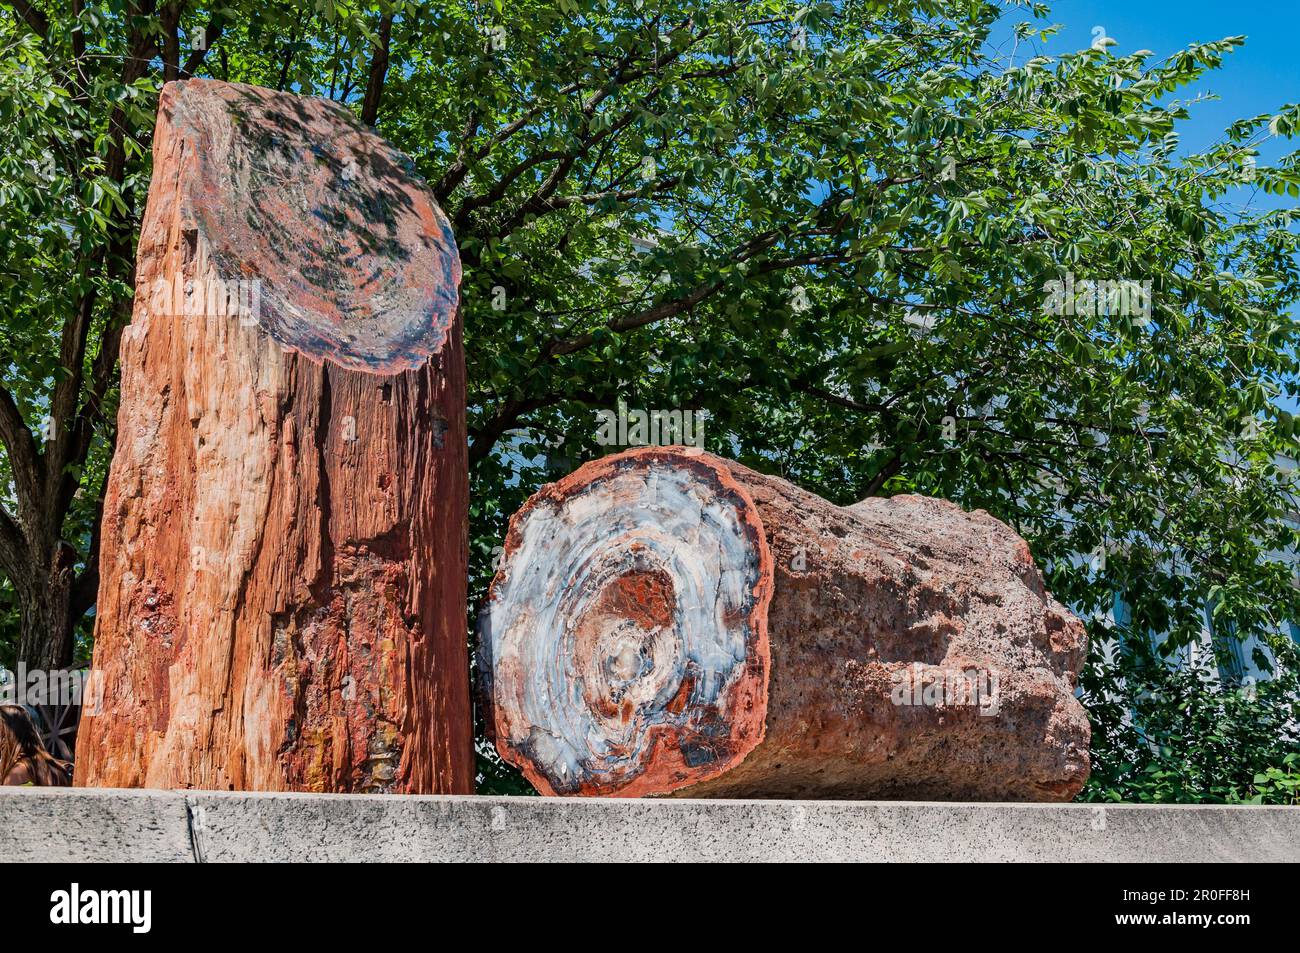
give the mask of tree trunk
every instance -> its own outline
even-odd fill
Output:
[[[26,665],[29,670],[38,669],[49,672],[67,669],[72,663],[75,629],[72,593],[74,569],[55,560],[46,572],[44,569],[25,579],[14,579],[20,619],[20,633],[16,659]]]
[[[1062,800],[1073,797],[1087,778],[1089,727],[1073,689],[1087,647],[1083,625],[1047,593],[1024,540],[991,516],[920,496],[873,499],[845,508],[736,463],[686,448],[642,448],[592,462],[535,495],[511,520],[503,560],[479,623],[483,698],[499,752],[545,794],[753,797]]]
[[[154,143],[154,171],[138,254],[136,310],[123,340],[119,437],[106,496],[91,701],[78,740],[78,785],[263,790],[470,793],[474,770],[464,628],[468,497],[458,259],[449,225],[406,159],[335,104],[238,85],[191,79],[164,87]]]

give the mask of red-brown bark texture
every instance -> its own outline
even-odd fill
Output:
[[[76,784],[92,786],[351,792],[470,793],[473,786],[472,728],[464,631],[468,496],[458,256],[449,225],[407,159],[336,104],[234,84],[189,79],[163,88],[154,142],[154,171],[139,245],[135,311],[123,339],[118,439],[105,501],[93,671],[77,747]]]
[[[966,512],[950,502],[912,495],[870,499],[842,508],[779,479],[693,448],[641,448],[594,461],[537,493],[510,521],[504,556],[479,621],[481,687],[489,727],[500,753],[545,794],[571,795],[1068,801],[1089,775],[1089,724],[1073,690],[1087,649],[1084,626],[1047,592],[1024,539],[984,511]]]

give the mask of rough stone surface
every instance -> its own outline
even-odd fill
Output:
[[[118,440],[105,502],[91,704],[81,722],[75,782],[84,786],[439,793],[472,791],[472,737],[464,631],[468,496],[458,257],[447,221],[404,157],[335,104],[240,85],[191,80],[164,88],[154,142],[154,172],[139,245],[136,306],[123,340]]]
[[[177,793],[139,790],[86,791],[73,788],[0,787],[0,862],[191,862],[193,855],[185,799]]]
[[[0,788],[0,860],[88,861],[199,860],[209,861],[532,862],[811,862],[840,861],[949,862],[1157,862],[1294,861],[1300,854],[1300,811],[1283,807],[1199,806],[1122,806],[897,802],[658,800],[208,793]]]
[[[846,509],[736,463],[686,448],[642,448],[593,462],[538,493],[511,521],[502,562],[479,623],[484,699],[498,749],[545,794],[681,794],[689,797],[908,798],[923,800],[1070,800],[1088,774],[1089,722],[1072,691],[1087,647],[1083,625],[1047,593],[1024,540],[989,514],[918,496],[870,499]]]

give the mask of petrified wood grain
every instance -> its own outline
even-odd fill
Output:
[[[106,494],[92,684],[100,700],[82,719],[75,776],[80,785],[345,792],[471,792],[473,771],[464,625],[468,495],[464,410],[464,365],[458,309],[459,259],[448,223],[404,157],[335,104],[246,86],[193,79],[164,87],[154,141],[154,172],[140,239],[134,315],[123,339],[118,441]]]
[[[545,794],[753,797],[1065,800],[1077,793],[1087,777],[1089,726],[1073,691],[1087,645],[1083,625],[1047,593],[1024,540],[989,514],[918,496],[871,499],[843,509],[786,482],[700,451],[680,447],[639,449],[594,461],[536,494],[511,520],[503,560],[478,624],[486,717],[500,753]]]

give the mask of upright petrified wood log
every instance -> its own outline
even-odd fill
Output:
[[[335,104],[238,85],[192,80],[164,88],[154,142],[154,172],[139,246],[135,312],[123,340],[118,440],[105,502],[92,693],[99,696],[81,725],[75,772],[79,785],[358,792],[472,792],[472,738],[464,625],[467,548],[467,479],[458,256],[448,223],[406,159]]]
[[[1046,592],[1025,541],[985,512],[968,513],[948,502],[916,496],[873,499],[845,508],[728,460],[685,448],[644,448],[594,461],[536,494],[511,520],[503,560],[480,618],[479,635],[487,719],[500,753],[545,794],[957,799],[1063,800],[1076,794],[1088,776],[1089,723],[1072,690],[1087,646],[1083,625]]]

